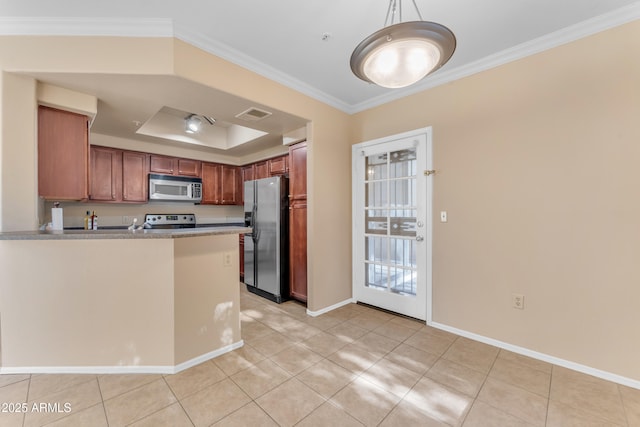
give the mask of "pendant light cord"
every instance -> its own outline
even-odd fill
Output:
[[[399,19],[398,23],[402,23],[402,0],[390,0],[386,16],[385,18],[384,27],[394,24],[396,12],[398,12]],[[420,21],[424,21],[415,0],[412,0],[415,9]],[[389,24],[389,18],[391,15],[391,21]]]

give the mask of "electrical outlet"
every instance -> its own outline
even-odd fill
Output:
[[[122,216],[122,224],[130,225],[132,221],[130,217],[128,216]]]
[[[230,267],[232,264],[232,253],[230,252],[224,252],[223,257],[223,266],[226,267]]]
[[[512,294],[512,304],[513,308],[520,309],[524,309],[524,295],[520,294]]]

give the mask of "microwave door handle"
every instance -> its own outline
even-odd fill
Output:
[[[187,187],[187,195],[188,199],[192,199],[193,197],[193,184],[188,184]]]

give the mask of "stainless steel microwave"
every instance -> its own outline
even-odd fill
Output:
[[[180,201],[185,201],[197,203],[201,202],[202,198],[202,179],[196,178],[155,174],[149,174],[149,200]]]

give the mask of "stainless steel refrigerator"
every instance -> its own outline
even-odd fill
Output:
[[[284,177],[272,177],[263,179],[248,181],[244,182],[244,214],[245,224],[253,229],[252,234],[246,234],[244,240],[244,281],[249,291],[279,303],[288,298],[288,180]]]

